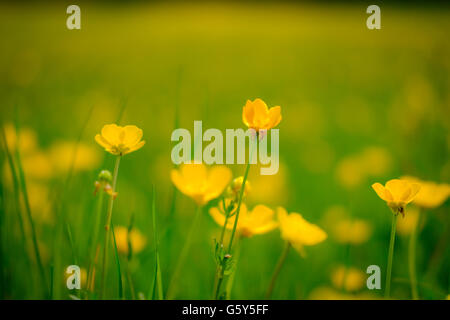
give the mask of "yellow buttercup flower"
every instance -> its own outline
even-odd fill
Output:
[[[379,183],[374,183],[372,187],[380,198],[385,201],[386,201],[388,205],[396,214],[400,213],[404,216],[404,208],[408,203],[412,202],[418,193],[420,189],[420,185],[417,183],[412,183],[406,180],[394,179],[388,181],[385,186],[384,186]]]
[[[265,102],[260,99],[256,99],[253,101],[247,100],[246,104],[243,108],[243,121],[245,125],[259,132],[259,130],[269,130],[279,124],[282,118],[281,115],[281,110],[280,106],[276,106],[269,109]]]
[[[217,198],[225,189],[229,183],[232,177],[231,170],[225,166],[219,165],[208,168],[202,163],[200,164],[191,163],[189,164],[182,164],[179,169],[173,169],[171,172],[171,179],[174,184],[181,192],[195,200],[198,205],[203,205],[213,199]]]
[[[403,179],[410,181],[410,182],[420,184],[421,188],[417,195],[413,201],[413,203],[420,207],[425,208],[435,208],[441,205],[446,201],[450,194],[450,185],[445,183],[441,184],[436,183],[431,181],[423,181],[417,178],[413,177],[404,177]]]
[[[282,238],[287,241],[298,251],[303,255],[304,253],[303,247],[306,246],[316,245],[322,242],[327,238],[327,234],[318,226],[307,221],[298,213],[294,213],[288,214],[284,208],[280,207],[277,210],[278,220]]]
[[[114,228],[114,232],[116,240],[117,249],[119,253],[126,255],[128,254],[128,241],[130,241],[131,247],[133,253],[139,253],[145,248],[146,244],[146,238],[141,232],[136,229],[133,229],[129,232],[128,228],[122,226],[118,226]]]
[[[115,124],[104,125],[101,131],[101,134],[97,134],[95,137],[96,142],[101,146],[108,152],[114,155],[122,156],[126,154],[130,153],[139,149],[145,144],[145,141],[142,141],[143,131],[139,128],[133,125],[128,125],[123,127]]]
[[[254,207],[252,211],[248,211],[246,205],[242,202],[240,209],[239,217],[236,231],[241,235],[245,237],[250,237],[254,235],[263,234],[273,230],[279,225],[274,219],[274,210],[271,209],[263,205],[258,205]],[[222,203],[220,203],[219,208],[213,207],[208,211],[218,225],[224,226],[225,222],[225,217]],[[235,211],[237,207],[236,205],[230,214],[231,216],[227,222],[226,228],[232,231],[235,221]]]

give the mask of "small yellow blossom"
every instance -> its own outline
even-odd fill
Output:
[[[95,137],[96,142],[101,146],[108,152],[114,155],[122,156],[126,154],[130,153],[139,149],[145,144],[145,141],[142,141],[143,131],[139,128],[133,125],[128,125],[123,127],[115,124],[104,125],[101,131],[101,134],[97,134]]]
[[[238,199],[239,198],[242,187],[243,181],[243,175],[239,177],[234,179],[228,187],[227,190],[227,195],[232,198],[234,199]],[[245,184],[245,188],[244,190],[243,197],[246,197],[251,190],[251,185],[249,181],[247,180]]]
[[[265,102],[260,99],[256,99],[253,101],[247,100],[246,104],[243,108],[243,121],[246,126],[259,132],[261,130],[269,130],[279,124],[282,118],[281,115],[281,106],[276,106],[269,109]]]
[[[118,226],[114,228],[114,232],[116,240],[117,249],[119,253],[126,255],[128,254],[128,241],[130,241],[131,247],[133,253],[139,253],[145,248],[146,244],[146,239],[144,235],[136,229],[132,229],[129,234],[128,228],[122,226]]]
[[[420,189],[420,185],[416,183],[412,183],[406,180],[394,179],[388,181],[385,186],[384,186],[379,183],[374,183],[372,187],[380,198],[385,201],[386,201],[388,205],[396,214],[401,213],[404,217],[404,208],[408,203],[412,202],[418,193]]]
[[[280,207],[277,210],[278,220],[282,238],[290,243],[300,254],[304,255],[303,247],[308,246],[315,245],[322,242],[327,238],[327,234],[318,226],[307,221],[298,213],[294,213],[288,214],[284,208]]]
[[[446,201],[450,194],[450,185],[445,183],[440,184],[430,181],[423,181],[417,178],[411,177],[404,177],[403,179],[410,181],[412,183],[416,183],[420,184],[421,188],[417,195],[413,201],[413,203],[420,207],[425,208],[435,208],[441,205]]]
[[[333,230],[334,236],[338,242],[342,243],[357,244],[361,244],[367,241],[370,237],[372,233],[372,230],[369,224],[363,220],[358,219],[354,220],[345,219],[337,222]]]
[[[238,224],[236,229],[238,233],[244,237],[250,237],[254,235],[266,233],[275,229],[278,225],[277,221],[274,220],[274,210],[271,209],[263,205],[258,205],[254,207],[252,211],[248,211],[246,205],[242,202],[239,214]],[[212,208],[208,211],[218,225],[222,226],[225,224],[225,217],[222,203],[220,203],[219,208],[215,207]],[[235,222],[236,212],[237,207],[235,204],[234,208],[230,214],[232,216],[228,219],[226,229],[232,230]]]
[[[231,170],[225,166],[219,165],[208,168],[202,163],[200,164],[191,163],[189,164],[182,164],[179,169],[173,169],[171,172],[171,179],[174,184],[181,192],[195,200],[198,205],[203,205],[222,194],[232,178]]]
[[[349,269],[344,266],[339,266],[332,272],[331,279],[334,286],[339,289],[343,288],[347,291],[351,292],[359,290],[364,286],[366,278],[366,274],[362,271],[358,269],[350,267]]]

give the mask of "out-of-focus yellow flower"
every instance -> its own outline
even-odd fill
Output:
[[[100,161],[100,157],[96,149],[91,146],[81,143],[77,144],[72,142],[64,141],[60,141],[52,145],[49,151],[50,158],[52,162],[55,169],[59,172],[64,172],[68,171],[73,164],[73,170],[78,171],[83,171],[92,169],[96,167]]]
[[[53,214],[50,197],[49,191],[45,184],[31,181],[27,185],[27,192],[32,214],[34,219],[39,222],[50,223],[53,221]]]
[[[243,202],[240,209],[238,222],[236,230],[241,235],[245,237],[250,237],[254,235],[263,234],[273,230],[279,225],[274,219],[274,210],[271,209],[263,205],[258,205],[254,207],[252,211],[248,211],[246,206]],[[220,203],[219,208],[215,207],[212,208],[208,211],[218,225],[224,226],[225,222],[225,217],[222,203]],[[234,224],[236,215],[235,214],[237,207],[236,205],[230,214],[231,216],[227,222],[226,228],[232,231]]]
[[[344,293],[336,289],[328,287],[319,287],[314,289],[309,296],[309,299],[314,300],[368,300],[377,299],[377,297],[373,295],[365,293],[353,294]]]
[[[139,253],[145,248],[146,244],[146,238],[141,232],[133,228],[129,233],[128,228],[122,226],[114,227],[114,232],[116,240],[117,249],[120,254],[128,255],[128,241],[130,241],[131,247],[133,253]]]
[[[372,233],[372,229],[368,223],[362,220],[357,219],[353,220],[346,219],[337,222],[333,230],[334,236],[338,242],[343,243],[357,244],[361,244],[367,241],[370,237]]]
[[[281,113],[281,106],[276,106],[269,109],[265,102],[260,99],[256,99],[253,101],[247,100],[246,104],[243,108],[243,121],[246,126],[259,132],[259,130],[269,130],[279,124],[282,118]]]
[[[278,173],[273,175],[259,175],[261,166],[255,164],[256,168],[249,175],[249,179],[251,182],[251,191],[248,197],[255,203],[263,203],[274,207],[287,201],[290,196],[291,188],[288,187],[288,181],[287,177],[289,176],[287,166],[283,163],[281,161]]]
[[[242,187],[243,181],[243,175],[239,177],[234,179],[228,187],[227,190],[227,194],[230,198],[237,199],[239,198]],[[251,186],[250,181],[247,180],[245,184],[245,188],[244,190],[243,197],[246,197],[251,190]]]
[[[360,159],[353,157],[347,157],[340,161],[336,169],[336,176],[341,185],[348,188],[352,188],[360,185],[365,178],[364,168],[361,164]]]
[[[415,229],[419,219],[419,210],[415,207],[411,207],[408,211],[408,215],[405,215],[404,219],[399,219],[396,226],[397,231],[399,235],[405,236],[411,234]]]
[[[409,203],[413,201],[420,189],[420,185],[416,183],[412,183],[406,180],[394,179],[388,181],[385,186],[384,186],[379,183],[374,183],[372,187],[380,198],[385,201],[386,201],[388,205],[396,214],[401,213],[404,217],[404,207]]]
[[[410,183],[415,183],[420,184],[421,188],[417,195],[413,201],[413,203],[420,207],[425,208],[435,208],[441,205],[446,201],[450,194],[450,185],[445,183],[441,184],[436,183],[431,181],[423,181],[417,178],[408,176],[401,178],[412,182]]]
[[[51,162],[48,156],[44,152],[36,151],[22,158],[22,163],[23,169],[27,178],[34,179],[46,179],[50,178],[53,174],[53,167]]]
[[[37,146],[37,140],[35,132],[31,129],[25,128],[20,129],[17,136],[15,126],[9,123],[4,125],[5,134],[8,145],[10,152],[14,153],[19,144],[19,150],[22,156],[27,154],[36,150]]]
[[[364,169],[365,173],[371,176],[379,176],[387,173],[391,166],[392,160],[390,154],[384,148],[376,147],[369,147],[364,149],[361,155],[361,159]]]
[[[218,197],[222,193],[229,183],[232,177],[231,170],[225,166],[219,165],[208,168],[202,163],[200,164],[191,163],[189,164],[182,164],[179,169],[172,169],[171,174],[171,179],[174,184],[181,192],[195,200],[198,205],[203,205],[213,199]]]
[[[365,148],[361,153],[349,156],[341,160],[338,165],[336,171],[336,175],[339,182],[345,187],[352,188],[359,185],[369,177],[374,177],[386,174],[390,169],[392,161],[390,154],[385,149],[374,146]]]
[[[314,224],[310,223],[303,218],[301,214],[295,213],[288,214],[284,208],[278,206],[277,210],[278,220],[282,238],[290,243],[302,256],[304,253],[303,247],[308,246],[315,245],[323,241],[327,238],[327,235],[321,228]]]
[[[96,142],[101,146],[108,152],[114,155],[122,156],[126,154],[130,153],[139,149],[145,144],[145,141],[141,140],[143,135],[143,131],[139,128],[133,125],[128,125],[123,127],[115,124],[104,125],[101,131],[101,134],[97,134],[95,137]]]
[[[331,279],[333,284],[336,288],[340,289],[344,288],[346,291],[351,292],[359,290],[363,287],[366,279],[366,274],[360,270],[351,267],[347,268],[344,266],[339,266],[332,272]]]

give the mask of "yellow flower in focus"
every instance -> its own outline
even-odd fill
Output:
[[[114,232],[116,240],[117,249],[120,254],[128,255],[128,241],[130,241],[131,247],[133,253],[138,253],[142,251],[146,245],[146,238],[142,234],[142,233],[135,229],[132,229],[130,233],[127,228],[122,226],[114,227]]]
[[[351,292],[359,290],[364,286],[366,278],[366,274],[360,270],[353,268],[347,268],[344,266],[340,266],[332,272],[331,279],[333,284],[336,288],[340,289],[344,288],[346,291]]]
[[[418,193],[420,189],[420,185],[416,183],[412,183],[406,180],[394,179],[388,181],[385,186],[384,186],[379,183],[374,183],[372,187],[380,198],[385,201],[386,201],[388,205],[396,214],[401,213],[404,217],[404,208],[408,203],[412,202]]]
[[[195,200],[198,205],[203,205],[222,194],[232,178],[231,170],[225,166],[219,165],[208,168],[202,163],[198,164],[191,163],[189,164],[182,164],[179,169],[173,169],[171,172],[171,179],[178,190]]]
[[[245,237],[250,237],[254,235],[266,233],[275,229],[279,225],[274,219],[274,211],[271,209],[263,205],[258,205],[254,207],[252,211],[248,212],[246,205],[242,202],[239,214],[239,218],[236,231],[241,235]],[[213,207],[208,211],[218,225],[224,226],[225,222],[225,217],[222,203],[220,203],[219,208]],[[232,231],[236,216],[234,211],[238,208],[235,206],[231,213],[232,216],[228,219],[226,228]]]
[[[284,208],[280,207],[277,210],[278,220],[282,238],[290,243],[300,254],[304,255],[303,247],[306,246],[316,245],[322,242],[327,238],[327,234],[321,228],[314,224],[310,223],[303,218],[301,214],[295,213],[288,214]]]
[[[425,208],[435,208],[441,205],[446,201],[450,194],[450,185],[445,183],[441,184],[436,183],[431,181],[423,181],[417,178],[413,177],[404,177],[402,178],[411,182],[411,183],[415,183],[420,184],[421,188],[417,195],[413,201],[413,203],[420,207]]]
[[[397,222],[396,229],[399,235],[406,236],[406,235],[410,235],[415,229],[419,219],[419,211],[417,207],[413,207],[409,209],[408,210],[408,214],[402,219],[401,219]]]
[[[279,124],[282,118],[281,115],[281,106],[276,106],[269,109],[265,102],[260,99],[256,99],[253,101],[247,100],[246,104],[243,108],[243,121],[246,126],[259,132],[259,130],[269,130]]]
[[[52,145],[49,151],[50,158],[55,169],[59,172],[66,172],[73,166],[73,171],[86,171],[94,168],[100,163],[100,157],[97,149],[91,146],[81,143],[77,144],[72,142],[64,141],[60,141]]]
[[[238,199],[239,198],[242,187],[243,181],[243,175],[239,177],[234,179],[228,187],[227,190],[227,195],[232,198],[234,199]],[[251,190],[251,186],[250,181],[247,180],[245,184],[245,188],[244,190],[243,197],[246,197]]]
[[[346,219],[344,220],[338,221],[334,227],[333,233],[337,241],[341,243],[357,244],[361,244],[367,241],[370,237],[372,233],[372,229],[368,223],[362,220],[350,220]]]
[[[139,149],[145,144],[145,141],[141,141],[143,135],[143,131],[139,128],[133,125],[128,125],[123,127],[115,124],[104,125],[101,131],[101,134],[97,134],[95,137],[96,142],[101,146],[108,152],[114,155],[122,156],[126,154],[130,153]]]

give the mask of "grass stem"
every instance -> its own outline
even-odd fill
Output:
[[[398,216],[397,212],[393,214],[391,229],[390,240],[388,257],[387,268],[386,278],[385,293],[385,297],[386,299],[390,298],[391,278],[392,273],[393,257],[395,241],[396,227]]]

